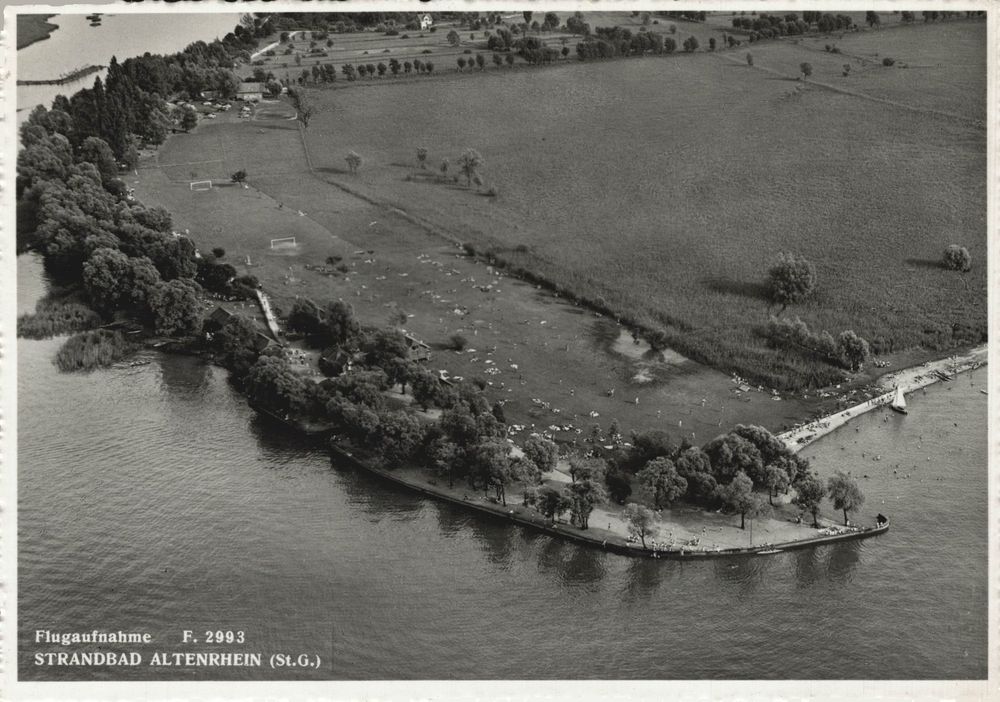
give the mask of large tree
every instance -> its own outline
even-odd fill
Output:
[[[536,503],[536,507],[548,520],[553,521],[563,512],[570,507],[571,501],[565,493],[551,486],[546,486],[539,491]]]
[[[338,300],[329,304],[325,311],[324,331],[325,335],[324,339],[325,345],[341,347],[349,347],[356,341],[360,331],[360,325],[355,317],[353,309],[349,304]]]
[[[843,511],[845,525],[848,525],[848,513],[860,509],[865,500],[864,496],[855,480],[848,474],[838,470],[835,474],[828,479],[828,493],[834,504],[835,508]]]
[[[813,473],[808,473],[794,484],[796,495],[791,502],[812,514],[813,518],[813,526],[818,528],[818,512],[823,499],[826,495],[826,491],[821,481]]]
[[[768,490],[768,497],[769,503],[773,505],[773,497],[777,495],[780,491],[785,491],[790,484],[790,479],[789,474],[785,467],[779,463],[773,463],[765,466],[764,479],[764,484]]]
[[[166,282],[160,282],[153,286],[149,294],[149,305],[154,317],[155,329],[158,334],[173,335],[186,335],[195,333],[201,326],[201,318],[197,284],[188,279],[176,279]]]
[[[743,472],[752,479],[757,478],[759,482],[763,476],[764,463],[760,452],[754,444],[745,438],[735,433],[731,433],[716,438],[705,445],[704,450],[711,462],[714,478],[720,483],[726,483],[739,472]]]
[[[623,512],[623,517],[628,525],[628,529],[630,534],[639,538],[644,549],[646,547],[645,537],[649,536],[651,537],[657,535],[656,517],[655,513],[646,506],[634,503],[629,503]]]
[[[109,317],[116,311],[146,302],[151,288],[159,282],[159,275],[148,258],[133,259],[118,250],[107,248],[97,248],[83,266],[83,284],[91,303],[97,311]]]
[[[745,529],[745,515],[756,506],[753,489],[753,483],[743,471],[739,471],[730,483],[718,488],[719,497],[729,507],[741,515],[741,529]]]
[[[814,266],[808,260],[790,253],[782,253],[769,271],[769,291],[772,301],[777,304],[782,304],[782,311],[790,304],[795,304],[807,298],[814,291],[816,284],[816,274]]]
[[[568,489],[573,523],[581,529],[586,530],[589,524],[589,517],[596,505],[606,500],[607,495],[603,486],[603,473],[599,477],[589,478],[578,480],[570,485]]]
[[[89,162],[95,165],[100,173],[102,182],[106,186],[110,181],[118,177],[118,168],[114,153],[109,145],[99,137],[89,137],[84,140],[79,149],[78,160]]]
[[[325,328],[323,314],[319,307],[309,299],[299,298],[294,301],[286,323],[289,330],[302,333],[308,336],[322,335]]]
[[[249,398],[269,410],[284,415],[296,415],[306,408],[308,400],[305,383],[301,376],[292,371],[286,359],[263,355],[250,370],[246,377],[245,388]]]
[[[661,457],[650,461],[636,476],[644,494],[652,499],[657,509],[665,508],[685,494],[688,485],[686,479],[679,475],[674,463],[669,458]]]
[[[678,474],[687,480],[689,498],[694,501],[704,502],[710,500],[715,494],[717,482],[712,473],[712,467],[708,455],[699,447],[693,446],[685,449],[679,453],[675,461]]]
[[[532,436],[523,444],[523,451],[526,457],[532,461],[542,472],[552,471],[555,467],[558,455],[558,450],[555,443],[539,436]]]

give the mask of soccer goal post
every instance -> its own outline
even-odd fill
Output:
[[[297,246],[296,237],[286,237],[284,238],[278,238],[270,240],[270,245],[271,249],[279,248],[284,247],[292,247]]]
[[[190,189],[193,191],[201,191],[208,190],[212,189],[212,180],[203,180],[201,181],[192,181],[190,184]]]

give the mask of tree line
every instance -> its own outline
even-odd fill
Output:
[[[16,180],[18,250],[34,249],[42,254],[45,267],[57,285],[79,292],[82,301],[98,313],[101,322],[126,317],[165,335],[195,335],[201,329],[200,296],[203,289],[232,297],[248,297],[257,283],[251,276],[239,277],[232,266],[198,253],[191,239],[174,232],[170,213],[159,207],[148,208],[133,199],[119,175],[119,162],[134,166],[137,145],[162,142],[163,96],[180,91],[198,92],[220,80],[232,81],[231,61],[254,46],[257,36],[268,32],[266,21],[247,17],[220,42],[197,42],[171,57],[146,55],[120,63],[112,59],[106,82],[96,79],[92,88],[80,90],[71,97],[57,96],[50,109],[35,107],[21,127]],[[71,324],[79,322],[80,314],[63,315]],[[50,322],[59,318],[49,313]]]
[[[147,54],[120,62],[112,56],[105,80],[96,79],[92,87],[80,90],[71,97],[58,96],[52,106],[53,112],[70,117],[64,134],[76,150],[89,137],[97,137],[109,145],[115,157],[133,166],[137,156],[137,149],[144,143],[155,145],[162,143],[175,121],[166,100],[175,96],[185,99],[196,99],[203,91],[215,91],[227,99],[235,96],[240,80],[233,70],[237,59],[247,60],[258,39],[270,32],[267,20],[245,16],[240,25],[222,39],[208,43],[202,41],[194,42],[180,52],[168,56]]]

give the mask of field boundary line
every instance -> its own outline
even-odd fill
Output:
[[[800,84],[813,86],[833,92],[899,108],[920,114],[924,114],[958,121],[979,129],[985,129],[985,123],[981,120],[974,119],[951,113],[930,108],[923,108],[908,104],[845,89],[826,83],[806,79],[797,81]],[[747,68],[768,73],[795,81],[796,77],[775,69],[755,65]],[[742,66],[746,64],[729,56],[716,53],[716,56],[734,65]]]

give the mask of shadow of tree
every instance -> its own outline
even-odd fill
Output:
[[[726,278],[707,278],[702,280],[703,284],[714,292],[745,297],[752,299],[757,299],[765,302],[769,301],[768,289],[766,284],[762,282],[752,281],[739,281]]]
[[[905,265],[927,269],[937,269],[942,270],[946,268],[940,260],[932,259],[908,258],[904,260]]]

